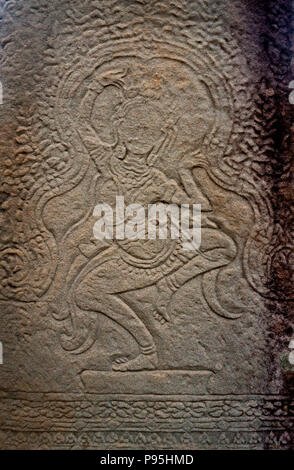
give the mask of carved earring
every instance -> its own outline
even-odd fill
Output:
[[[113,150],[114,157],[118,159],[123,160],[125,158],[126,154],[126,149],[125,145],[121,144],[118,144]]]
[[[155,163],[158,158],[158,154],[154,152],[151,152],[149,156],[147,158],[147,165],[151,167],[154,166]]]

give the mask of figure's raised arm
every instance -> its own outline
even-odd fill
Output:
[[[201,204],[201,208],[203,212],[208,212],[213,211],[209,200],[203,193],[203,192],[196,182],[193,174],[193,170],[198,166],[204,168],[206,164],[201,165],[200,161],[195,162],[195,160],[191,157],[185,157],[181,162],[180,166],[178,170],[181,181],[184,187],[186,192],[193,202],[195,204]]]

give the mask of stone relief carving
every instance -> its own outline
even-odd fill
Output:
[[[82,6],[75,2],[60,1],[60,20],[54,12],[55,5],[31,0],[27,5],[2,4],[8,48],[2,58],[4,70],[11,75],[10,38],[17,29],[12,23],[16,12],[27,13],[33,20],[35,7],[44,24],[40,28],[40,38],[47,36],[40,54],[43,67],[35,69],[36,83],[15,107],[14,143],[5,145],[9,155],[4,161],[4,184],[0,195],[2,227],[0,237],[0,299],[11,320],[11,334],[17,333],[32,355],[40,349],[39,336],[44,338],[47,324],[50,337],[44,367],[52,367],[49,356],[55,348],[62,370],[73,367],[66,378],[41,372],[39,391],[61,392],[68,402],[67,392],[115,394],[164,394],[164,403],[173,395],[202,395],[244,392],[245,402],[252,393],[266,393],[267,365],[261,366],[266,349],[262,322],[273,305],[290,305],[293,300],[292,238],[289,214],[277,222],[278,203],[274,200],[272,178],[269,167],[275,160],[278,135],[277,101],[268,84],[269,73],[262,74],[250,61],[257,61],[251,49],[245,55],[241,39],[233,35],[217,6],[208,1],[190,2],[102,2],[88,1]],[[126,203],[202,204],[202,242],[199,251],[184,251],[179,240],[99,241],[93,239],[93,207],[100,202],[114,204],[116,195],[124,196]],[[11,390],[38,391],[37,378],[31,378],[30,365],[25,365],[20,387],[13,380]],[[287,447],[289,427],[285,420],[278,437],[270,436],[269,441],[282,440]],[[212,446],[205,429],[197,436],[191,445]],[[282,83],[287,73],[275,68],[275,61],[270,58],[272,74]],[[285,159],[285,172],[279,184],[288,187],[291,166]],[[250,429],[256,429],[256,445],[265,445],[259,433],[263,426],[254,422]],[[283,8],[272,6],[271,14],[283,18]],[[223,435],[223,445],[233,445],[234,435]],[[11,427],[4,431],[6,441],[16,428]],[[239,10],[245,30],[246,18],[238,1]],[[60,446],[71,446],[63,434]],[[231,375],[237,377],[231,388],[228,380]],[[257,374],[253,385],[245,378]],[[21,58],[17,58],[15,68],[21,69]],[[250,44],[248,31],[244,33],[246,44]],[[246,434],[243,447],[251,445]],[[258,381],[263,384],[260,389],[253,388]],[[244,360],[243,372],[236,370]],[[89,446],[94,445],[95,437],[91,436]],[[222,411],[227,405],[220,399]]]
[[[159,292],[154,305],[154,312],[159,321],[166,322],[170,321],[169,304],[173,293],[194,277],[213,273],[209,278],[210,283],[216,282],[219,269],[233,261],[236,255],[236,247],[233,239],[222,231],[218,226],[209,200],[195,183],[192,171],[193,167],[209,166],[203,149],[219,131],[218,117],[213,108],[215,97],[201,78],[194,82],[192,72],[179,60],[154,58],[147,61],[135,58],[131,63],[119,57],[115,63],[94,70],[88,79],[86,89],[81,98],[78,110],[72,108],[68,121],[64,117],[64,112],[58,112],[63,133],[69,120],[73,122],[69,132],[75,133],[94,164],[97,174],[92,177],[97,188],[94,197],[96,201],[113,203],[116,195],[124,196],[126,203],[140,203],[145,205],[158,202],[176,204],[202,203],[204,213],[201,252],[184,252],[177,240],[157,240],[135,241],[117,240],[113,243],[89,243],[90,235],[79,246],[81,253],[90,260],[75,275],[71,272],[69,308],[74,328],[78,328],[74,317],[76,308],[86,311],[93,311],[105,315],[127,330],[136,339],[141,353],[133,360],[121,362],[118,358],[113,366],[113,370],[133,370],[152,369],[157,366],[156,346],[150,333],[139,317],[123,297],[126,293],[156,284]],[[72,74],[70,74],[60,92],[59,107],[66,109],[70,100],[76,100],[72,94]],[[211,299],[210,303],[215,306],[215,311],[226,318],[237,318],[241,314],[226,312],[215,299]],[[86,221],[84,217],[65,236],[73,236],[73,231],[81,228],[84,234]],[[80,345],[79,331],[74,331],[73,345],[67,345],[67,349],[77,349]],[[171,178],[162,171],[161,166],[175,166],[175,177]],[[77,91],[77,76],[73,88],[82,95],[84,83],[80,83]],[[93,342],[96,338],[93,331],[88,332]],[[176,75],[179,79],[176,84],[170,83]],[[204,290],[207,283],[207,276],[202,284]],[[103,123],[105,114],[109,119]]]

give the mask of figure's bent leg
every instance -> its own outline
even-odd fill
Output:
[[[168,277],[168,283],[171,289],[177,289],[182,286],[191,279],[199,275],[212,270],[226,266],[230,262],[234,259],[233,251],[229,251],[223,247],[219,247],[213,249],[207,250],[202,254],[198,254],[190,260],[174,273]]]
[[[88,311],[92,311],[103,314],[125,329],[137,342],[141,353],[135,359],[123,362],[119,360],[113,364],[113,369],[121,371],[134,370],[154,369],[157,364],[157,358],[156,347],[154,342],[152,336],[144,324],[132,309],[118,295],[107,292],[107,286],[98,274],[97,270],[93,270],[79,286],[76,293],[76,302],[79,308]]]
[[[172,296],[176,291],[190,280],[200,275],[218,268],[224,267],[232,261],[236,255],[236,246],[232,239],[221,232],[213,229],[203,229],[202,237],[204,241],[201,246],[201,253],[185,252],[183,250],[182,255],[187,261],[176,271],[163,279],[157,284],[159,293],[159,300],[157,306],[158,310],[167,321],[169,318],[167,308]]]

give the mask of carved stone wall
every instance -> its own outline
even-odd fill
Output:
[[[0,366],[0,448],[7,449],[153,448],[158,449],[287,449],[293,447],[293,371],[287,358],[293,333],[294,272],[293,243],[293,107],[289,101],[289,84],[293,77],[291,68],[292,2],[288,0],[265,1],[243,0],[52,0],[0,1],[0,57],[3,98],[0,107],[1,188],[0,193],[0,338],[3,348],[3,362]],[[104,242],[93,240],[94,208],[97,203],[113,204],[117,196],[124,196],[126,204],[202,204],[202,242],[199,250],[186,252],[177,240],[118,240]]]

